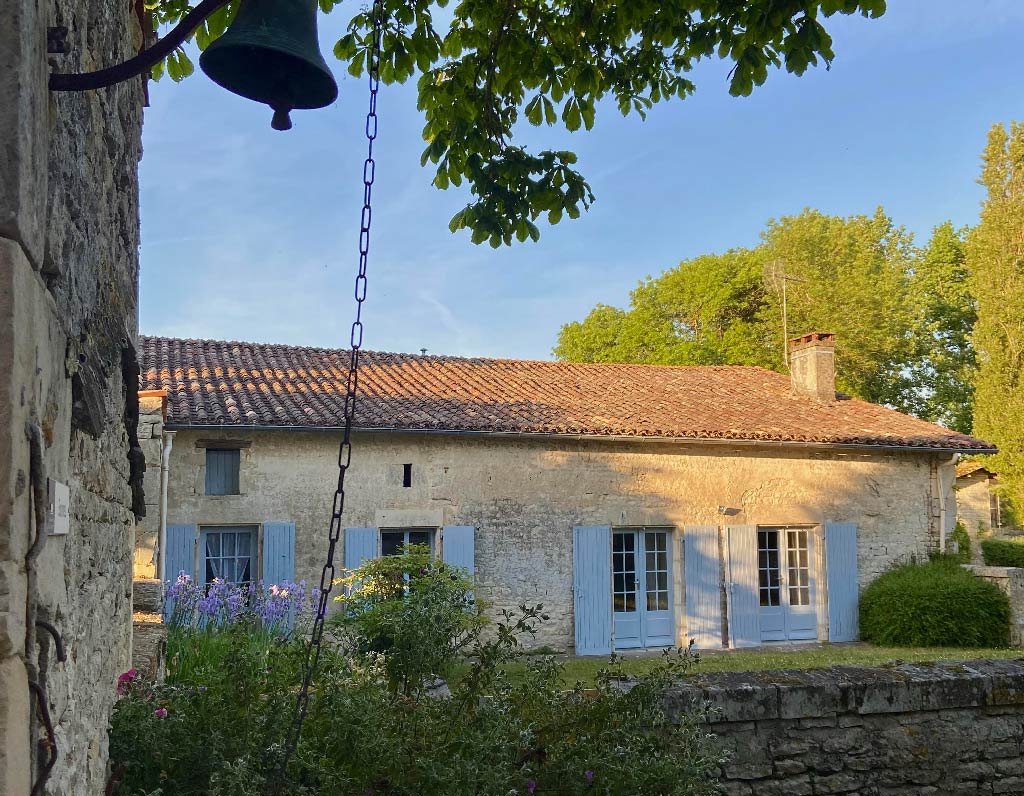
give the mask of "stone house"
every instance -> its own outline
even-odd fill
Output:
[[[792,342],[791,377],[755,367],[671,367],[475,359],[364,352],[345,515],[344,562],[347,568],[416,540],[474,573],[478,594],[496,610],[540,601],[550,617],[536,643],[586,654],[695,642],[704,648],[802,640],[848,640],[857,637],[857,591],[894,562],[941,547],[954,524],[953,477],[957,455],[994,450],[982,441],[835,392],[833,336],[813,333]],[[139,536],[138,558],[169,580],[183,570],[201,581],[215,577],[319,580],[335,481],[347,352],[275,345],[143,337],[141,390],[152,405],[150,462],[167,455],[165,531],[152,524]]]
[[[957,463],[955,484],[957,504],[957,516],[972,536],[1001,526],[1000,505],[996,488],[996,475],[978,460],[968,460]]]

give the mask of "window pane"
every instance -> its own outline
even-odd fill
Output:
[[[669,610],[668,601],[668,596],[667,592],[660,592],[658,598],[658,606],[657,610],[664,611]]]
[[[614,598],[614,612],[623,612],[625,609],[625,597],[621,594],[616,594]]]
[[[246,556],[250,555],[250,550],[252,535],[248,533],[240,533],[237,537],[237,555]]]
[[[430,533],[427,531],[412,531],[408,533],[409,540],[409,544],[414,544],[429,545],[430,541]]]
[[[238,558],[236,565],[236,580],[239,582],[247,582],[251,580],[251,574],[250,570],[251,564],[251,559],[247,558]]]
[[[404,533],[400,532],[382,532],[381,537],[381,548],[383,556],[390,556],[398,554],[400,548],[404,541]]]
[[[659,590],[667,593],[668,589],[668,576],[667,572],[658,572],[658,588]]]
[[[206,555],[208,558],[212,557],[216,557],[220,555],[220,533],[208,533],[206,536]]]
[[[624,549],[623,534],[615,533],[613,536],[613,552],[620,552]]]
[[[615,573],[614,576],[613,590],[617,593],[621,593],[625,591],[625,578],[623,574],[619,573]]]
[[[657,569],[656,555],[655,552],[648,550],[645,556],[645,566],[648,571],[652,571]]]
[[[625,612],[635,612],[637,607],[636,604],[636,595],[634,591],[629,591],[625,596]]]
[[[235,533],[223,533],[222,536],[221,549],[221,555],[226,556],[233,556],[235,553]]]
[[[657,572],[646,572],[646,591],[656,591],[658,586],[657,577]]]

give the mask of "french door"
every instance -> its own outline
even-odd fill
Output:
[[[675,639],[671,593],[671,580],[670,531],[639,528],[613,530],[612,538],[612,588],[615,649],[623,649],[674,645]]]
[[[762,641],[809,640],[817,638],[817,616],[814,597],[813,536],[808,528],[770,527],[757,528],[758,564],[758,581],[760,633]]]

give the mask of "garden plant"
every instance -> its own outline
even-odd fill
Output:
[[[488,624],[464,574],[430,558],[424,549],[411,548],[400,555],[367,563],[344,578],[345,591],[331,625],[332,643],[324,649],[302,738],[282,782],[276,780],[281,740],[301,677],[307,602],[297,589],[286,594],[288,621],[265,623],[259,612],[203,604],[219,621],[179,621],[172,632],[167,682],[156,686],[129,672],[123,677],[110,735],[114,793],[138,796],[209,794],[239,796],[264,794],[276,783],[283,793],[365,796],[494,796],[562,794],[713,795],[723,754],[696,715],[668,718],[663,709],[665,690],[692,667],[694,658],[684,649],[665,655],[651,671],[626,683],[614,663],[590,683],[565,687],[562,664],[549,655],[523,656],[523,644],[547,618],[542,606],[523,605]],[[511,680],[504,670],[522,657],[521,668]],[[445,688],[437,680],[458,671]],[[175,616],[193,616],[176,605]]]
[[[981,647],[1005,647],[1009,645],[1010,606],[1008,598],[998,587],[963,568],[957,557],[942,555],[923,563],[912,562],[899,565],[878,577],[862,592],[860,600],[860,630],[862,639],[884,646]]]

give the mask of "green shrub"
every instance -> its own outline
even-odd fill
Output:
[[[621,688],[622,671],[614,665],[598,676],[596,685],[567,687],[564,664],[549,656],[531,656],[514,677],[506,674],[507,664],[524,656],[521,638],[533,635],[544,616],[539,605],[506,612],[482,635],[466,594],[467,580],[432,561],[410,574],[401,562],[385,562],[375,570],[359,569],[365,582],[377,571],[379,591],[391,595],[381,602],[370,599],[372,583],[339,627],[342,647],[329,644],[323,650],[300,743],[290,761],[281,793],[291,796],[520,796],[525,794],[571,796],[714,796],[723,753],[697,710],[671,720],[665,713],[665,691],[689,671],[693,659],[686,649],[665,655],[653,671],[635,679],[630,689]],[[130,672],[121,678],[110,734],[110,755],[119,796],[263,796],[276,777],[281,745],[301,679],[305,644],[294,636],[268,634],[256,621],[173,628],[166,685],[151,685]],[[464,673],[449,690],[423,688],[416,677],[445,665],[455,656]],[[439,639],[443,650],[423,649],[417,658],[414,640]],[[384,570],[395,567],[410,580],[385,576]]]
[[[1024,541],[1018,541],[1014,539],[998,538],[982,539],[981,546],[982,553],[985,564],[991,566],[1016,567],[1024,567]]]
[[[938,556],[923,564],[911,563],[898,566],[880,576],[865,589],[860,598],[860,630],[863,639],[884,646],[1004,647],[1009,645],[1010,608],[1008,598],[998,587],[963,568],[954,556]]]
[[[955,556],[960,563],[967,564],[971,563],[972,544],[970,536],[966,528],[963,523],[958,521],[951,535],[951,539],[956,542],[958,550]]]

